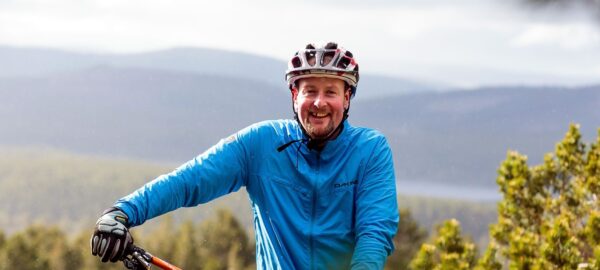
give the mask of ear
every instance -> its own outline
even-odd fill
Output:
[[[290,88],[292,96],[292,100],[294,112],[298,113],[297,104],[298,90],[295,86]]]
[[[346,111],[349,107],[350,100],[351,94],[351,89],[349,88],[348,87],[346,91],[344,91],[344,108]]]

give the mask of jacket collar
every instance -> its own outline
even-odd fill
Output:
[[[302,143],[301,150],[300,151],[304,154],[320,155],[320,159],[328,160],[344,152],[348,145],[351,131],[353,128],[346,118],[343,122],[343,127],[341,130],[339,135],[334,139],[328,140],[325,146],[321,151],[313,150],[309,149],[307,145],[307,139],[308,139],[299,126],[300,124],[296,122],[298,126],[297,131],[301,137],[305,139]]]

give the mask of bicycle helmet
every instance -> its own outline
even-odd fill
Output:
[[[296,52],[289,62],[286,74],[286,79],[290,89],[295,86],[295,82],[299,79],[309,77],[329,77],[341,79],[347,83],[351,90],[351,98],[356,94],[356,88],[359,78],[359,67],[351,52],[339,47],[337,43],[329,42],[325,46],[316,48],[314,44],[308,44],[305,49]]]

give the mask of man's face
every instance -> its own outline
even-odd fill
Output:
[[[292,89],[292,97],[295,110],[302,125],[312,139],[324,139],[340,124],[343,119],[344,110],[349,107],[350,91],[345,91],[346,83],[342,80],[333,78],[317,77],[301,78],[297,83],[297,88]]]

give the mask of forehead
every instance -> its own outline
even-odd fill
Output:
[[[335,78],[323,77],[306,77],[308,78],[303,78],[298,80],[298,88],[302,88],[310,86],[315,87],[338,87],[343,89],[345,85],[345,83],[343,80]]]

